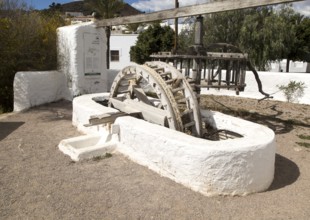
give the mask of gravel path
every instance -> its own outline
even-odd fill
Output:
[[[71,103],[64,101],[41,106],[22,113],[0,116],[0,219],[155,219],[303,219],[310,219],[310,148],[299,146],[296,142],[310,142],[299,138],[298,134],[310,135],[310,106],[269,101],[265,101],[258,104],[256,100],[219,96],[202,97],[202,105],[267,125],[275,130],[277,138],[276,172],[274,182],[268,191],[243,197],[227,197],[221,196],[209,198],[188,189],[143,167],[132,162],[121,155],[115,154],[111,157],[95,161],[91,160],[76,164],[58,150],[57,145],[62,139],[80,135],[71,124]]]

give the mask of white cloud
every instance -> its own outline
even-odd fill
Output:
[[[167,9],[171,9],[175,7],[175,2],[172,0],[139,0],[131,5],[141,11],[147,12],[158,11]],[[296,3],[293,4],[295,9],[302,14],[306,16],[310,16],[310,0],[300,2]],[[210,1],[208,0],[179,0],[180,7],[184,6],[200,4],[205,3]]]
[[[295,9],[295,10],[304,15],[310,17],[310,0],[305,1],[296,3],[293,4],[293,5]]]
[[[140,0],[132,4],[132,6],[138,9],[138,10],[146,12],[157,11],[174,8],[175,6],[175,1],[171,0]],[[184,6],[193,5],[204,3],[208,2],[210,0],[179,0],[180,7]]]

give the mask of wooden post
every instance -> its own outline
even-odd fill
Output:
[[[176,53],[178,48],[178,18],[175,18],[175,32],[174,47],[174,53]],[[178,0],[175,0],[175,8],[179,8],[179,4]]]
[[[201,55],[199,53],[201,47],[203,47],[203,18],[200,14],[198,17],[196,17],[194,32],[194,46],[197,52],[197,55]],[[201,61],[197,59],[194,59],[193,62],[192,77],[195,82],[196,85],[200,85],[201,77]],[[197,87],[193,90],[197,93],[195,94],[200,94],[200,87]]]

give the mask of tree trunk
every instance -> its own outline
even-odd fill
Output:
[[[111,31],[111,27],[109,26],[108,25],[105,29],[106,32],[107,42],[106,58],[106,61],[107,69],[110,69],[110,41]]]
[[[287,74],[289,72],[290,60],[291,59],[287,58],[286,69]]]

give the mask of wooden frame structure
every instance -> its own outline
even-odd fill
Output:
[[[103,27],[135,23],[142,23],[170,19],[177,19],[182,17],[197,16],[195,26],[195,44],[194,46],[196,53],[191,55],[179,56],[175,54],[171,55],[154,55],[151,57],[160,60],[174,60],[174,66],[177,67],[179,62],[182,70],[182,64],[184,60],[187,64],[187,70],[185,70],[185,76],[189,76],[189,63],[192,63],[192,68],[193,72],[191,80],[194,84],[196,94],[200,94],[200,87],[211,88],[234,88],[239,95],[239,91],[243,91],[245,86],[245,77],[246,65],[253,72],[257,81],[260,92],[266,97],[270,97],[270,95],[263,92],[260,80],[256,71],[252,65],[247,59],[247,54],[240,54],[230,54],[230,58],[226,58],[224,53],[218,55],[214,53],[207,52],[203,46],[202,40],[203,36],[203,17],[200,15],[250,8],[262,6],[272,5],[302,1],[303,0],[231,0],[213,1],[208,3],[184,7],[178,8],[178,0],[176,0],[176,8],[162,11],[131,16],[100,20],[96,22],[96,27]],[[207,84],[201,85],[201,72],[204,68],[204,78]],[[225,66],[225,79],[222,78],[222,73],[223,66]],[[208,75],[206,80],[206,72],[207,66],[209,66]],[[199,51],[205,51],[202,55]],[[221,85],[223,81],[225,85]]]
[[[184,55],[168,53],[154,54],[150,57],[157,61],[147,62],[143,65],[132,65],[125,68],[117,75],[111,87],[109,102],[109,106],[117,108],[124,113],[111,114],[107,114],[91,118],[89,126],[104,123],[114,122],[115,118],[130,114],[136,114],[144,119],[157,124],[195,136],[215,140],[219,140],[221,132],[230,138],[241,137],[225,130],[217,130],[213,123],[209,118],[202,115],[199,106],[199,96],[201,88],[219,88],[235,89],[237,93],[245,88],[245,72],[247,66],[254,74],[260,91],[266,98],[270,98],[270,95],[263,92],[260,80],[256,71],[249,61],[247,55],[232,45],[225,44],[217,44],[223,48],[222,52],[209,52],[203,45],[203,19],[202,14],[207,14],[270,5],[300,1],[301,0],[222,0],[203,4],[132,16],[101,20],[96,22],[97,27],[103,27],[135,23],[141,23],[150,22],[158,20],[175,19],[182,17],[197,16],[195,26],[195,38],[191,53]],[[148,84],[149,91],[144,91],[142,87]],[[201,83],[202,70],[204,70],[203,76],[204,82]],[[174,67],[166,63],[171,61],[174,65]],[[182,73],[184,63],[185,65],[185,74]],[[132,101],[137,98],[140,102]]]
[[[194,16],[204,14],[208,14],[241,9],[263,6],[295,2],[303,0],[221,0],[223,1],[218,1],[202,4],[172,9],[166,10],[150,13],[141,14],[132,16],[112,18],[113,19],[106,19],[100,20],[96,22],[97,27],[102,27],[118,25],[137,23],[150,22],[160,20],[172,19],[186,17]]]

